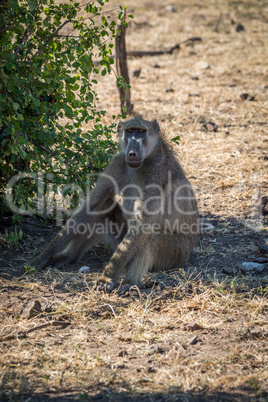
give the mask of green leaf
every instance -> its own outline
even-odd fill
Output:
[[[33,97],[32,100],[35,106],[39,107],[41,104],[40,100],[36,98]]]
[[[171,139],[171,140],[177,144],[178,146],[180,141],[180,136],[179,135],[175,137]]]
[[[28,2],[29,6],[29,10],[32,11],[36,8],[37,4],[35,1],[30,1]]]
[[[83,9],[83,18],[79,17],[81,9],[80,3],[75,1],[59,2],[55,0],[32,0],[19,2],[11,0],[6,7],[1,7],[1,21],[10,28],[1,36],[0,97],[0,133],[4,133],[0,149],[0,174],[3,179],[0,183],[0,215],[8,210],[3,196],[8,180],[21,171],[26,173],[41,172],[55,172],[55,177],[48,183],[55,189],[60,185],[76,182],[85,189],[89,172],[96,173],[105,168],[116,148],[112,140],[112,132],[116,130],[114,124],[107,126],[103,121],[106,111],[97,109],[95,102],[98,97],[98,80],[90,78],[91,73],[104,75],[110,73],[110,65],[114,62],[111,58],[113,43],[105,43],[106,39],[115,37],[116,25],[106,14],[102,14],[101,10],[104,0],[89,3]],[[37,206],[32,200],[38,199],[37,180],[21,179],[13,189],[14,203],[19,206],[22,213]],[[54,35],[66,20],[72,21],[69,25],[76,30],[74,38]],[[9,237],[17,242],[23,235],[22,231],[18,231]],[[101,62],[102,68],[95,67],[93,61],[98,57]],[[84,123],[91,127],[91,131],[81,131]],[[124,90],[126,85],[121,80],[121,85]],[[98,24],[99,16],[102,20],[102,24]]]

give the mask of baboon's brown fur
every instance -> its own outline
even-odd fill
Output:
[[[122,151],[115,155],[106,170],[100,177],[90,196],[79,210],[67,222],[65,226],[59,233],[48,245],[43,252],[33,259],[30,264],[42,268],[50,264],[62,265],[68,263],[77,261],[92,244],[107,240],[114,243],[115,250],[97,285],[111,291],[116,285],[121,275],[125,275],[120,290],[124,291],[133,285],[141,286],[143,277],[148,271],[171,268],[179,265],[187,261],[197,240],[198,232],[198,212],[193,190],[171,148],[161,131],[157,121],[148,121],[137,115],[131,119],[118,125],[118,133]],[[119,204],[114,198],[120,192],[123,197],[123,205]],[[100,224],[106,228],[104,233],[98,233],[94,228],[100,228]],[[81,225],[87,225],[87,232],[81,235]]]

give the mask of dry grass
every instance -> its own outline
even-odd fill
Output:
[[[141,68],[140,78],[132,78],[132,99],[136,111],[142,112],[145,118],[158,118],[168,137],[181,136],[181,143],[177,149],[188,177],[195,187],[199,200],[200,213],[216,225],[216,230],[212,235],[202,237],[195,251],[196,258],[184,268],[148,276],[147,283],[150,287],[140,292],[132,291],[126,296],[100,294],[92,291],[92,285],[98,273],[94,271],[84,276],[75,272],[62,272],[52,269],[13,280],[2,279],[0,283],[0,338],[0,399],[42,401],[52,397],[59,401],[79,399],[121,401],[224,400],[265,400],[267,396],[268,327],[267,320],[267,269],[259,276],[246,276],[240,271],[241,263],[260,256],[257,247],[267,239],[267,220],[261,217],[251,218],[259,195],[268,195],[267,173],[268,49],[265,45],[268,35],[267,3],[263,1],[172,1],[178,10],[174,13],[167,12],[158,1],[126,1],[135,17],[128,31],[128,48],[132,50],[159,49],[168,48],[190,37],[199,36],[204,40],[192,47],[182,45],[181,50],[171,55],[129,60],[129,70]],[[113,77],[101,77],[99,89],[99,104],[108,111],[107,120],[120,109]],[[20,310],[33,298],[41,302],[43,312],[28,320],[22,317]],[[69,321],[72,325],[48,327],[31,332],[24,338],[22,333],[35,326],[54,320]],[[202,117],[215,122],[219,127],[217,132],[202,131]],[[9,261],[8,254],[4,249],[2,257],[3,266],[10,267],[15,266],[16,260]],[[237,32],[231,20],[244,24],[245,31]],[[241,100],[242,92],[255,96],[255,101]],[[235,275],[227,276],[222,270],[230,267]],[[26,239],[25,254],[33,252]],[[90,266],[94,251],[84,259]],[[5,339],[9,334],[20,334],[16,339]],[[97,249],[97,254],[105,254],[103,259],[108,258],[105,251]],[[110,2],[109,9],[118,4],[115,0]],[[209,63],[210,69],[204,69],[202,63]],[[161,68],[154,68],[156,62]]]
[[[0,335],[22,332],[53,319],[71,322],[71,326],[41,329],[31,333],[24,339],[21,333],[17,340],[3,341],[1,345],[1,374],[3,394],[11,397],[17,393],[40,393],[44,395],[48,392],[82,394],[86,392],[93,397],[101,391],[103,396],[125,391],[138,398],[143,394],[160,392],[164,395],[173,391],[177,393],[202,392],[208,393],[227,392],[231,395],[239,390],[240,395],[262,395],[267,386],[267,301],[265,291],[260,288],[250,289],[250,280],[209,279],[205,282],[189,270],[180,270],[154,275],[155,287],[139,292],[132,291],[124,298],[116,294],[106,295],[92,291],[93,275],[89,279],[81,274],[63,273],[55,270],[10,282],[2,282],[2,294],[11,290],[23,301],[29,299],[29,294],[34,294],[43,306],[49,302],[52,312],[41,314],[29,320],[22,319],[18,311],[6,308],[2,312],[5,316]]]

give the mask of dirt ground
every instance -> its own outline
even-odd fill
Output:
[[[201,218],[213,225],[211,232],[201,235],[192,259],[185,267],[147,276],[144,289],[131,291],[124,295],[98,293],[92,290],[92,285],[111,255],[110,251],[100,245],[87,253],[80,264],[68,266],[60,271],[52,268],[39,272],[18,273],[17,267],[47,243],[56,230],[52,223],[46,224],[36,218],[27,218],[23,226],[24,237],[17,249],[2,244],[0,252],[0,400],[23,401],[71,401],[76,400],[125,401],[265,401],[268,397],[268,322],[267,318],[268,270],[268,255],[262,247],[268,240],[268,218],[260,204],[261,197],[268,196],[267,166],[268,162],[267,114],[268,110],[268,4],[264,1],[245,1],[184,0],[167,2],[137,0],[124,2],[135,17],[128,29],[127,44],[128,50],[162,50],[181,43],[180,49],[169,55],[128,59],[131,78],[131,96],[135,111],[140,112],[148,119],[157,118],[168,137],[181,136],[180,146],[174,145],[185,171],[197,194]],[[99,105],[108,110],[107,123],[119,109],[118,95],[113,76],[100,78]],[[261,262],[264,268],[260,274],[242,272],[242,262]],[[90,274],[77,273],[83,264],[91,267]],[[2,230],[11,229],[8,217],[2,224]],[[202,42],[183,42],[191,37],[200,37]],[[115,0],[105,7],[112,9],[121,3]],[[140,70],[140,75],[134,78],[132,70]]]

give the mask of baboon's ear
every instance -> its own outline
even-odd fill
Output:
[[[117,132],[119,135],[122,130],[123,124],[124,123],[120,120],[117,127]]]
[[[156,119],[154,119],[151,123],[153,128],[157,134],[158,133],[160,132],[160,127]]]

